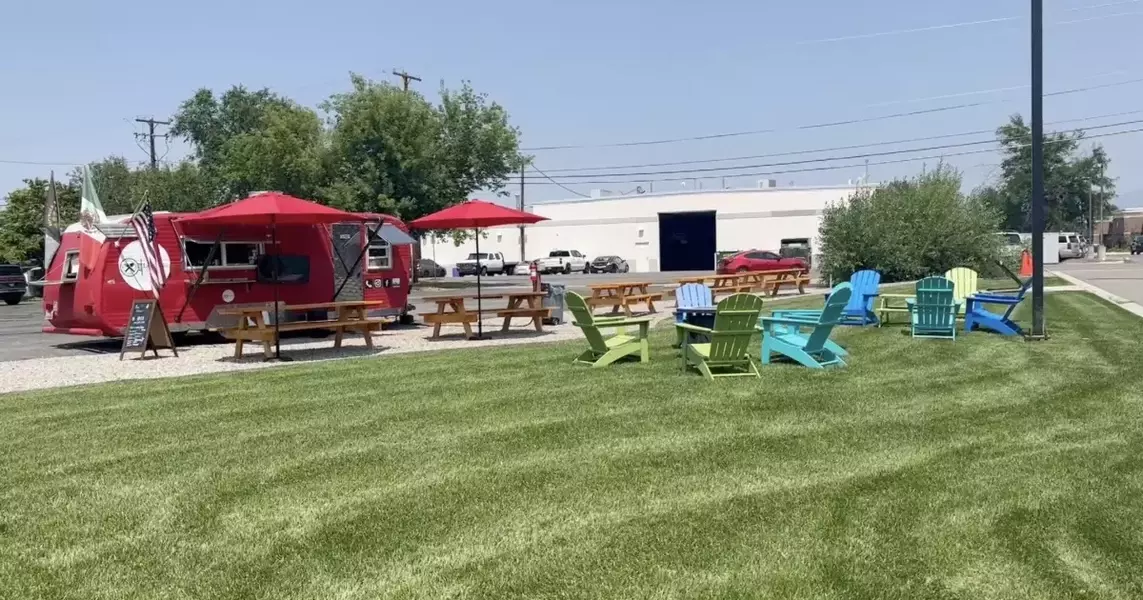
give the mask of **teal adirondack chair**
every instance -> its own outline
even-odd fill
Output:
[[[955,285],[952,280],[939,276],[932,276],[920,280],[916,283],[915,298],[907,300],[911,316],[911,329],[913,337],[947,339],[956,340],[956,321],[960,304],[955,299]]]
[[[770,364],[772,354],[780,354],[808,367],[817,369],[846,366],[842,354],[836,351],[837,346],[828,339],[834,328],[842,321],[843,313],[853,294],[852,287],[849,283],[841,283],[833,289],[820,313],[816,315],[762,318],[760,326],[763,334],[761,357],[763,365]],[[807,329],[809,333],[803,333],[801,329]]]
[[[630,356],[638,356],[641,362],[649,362],[649,344],[648,339],[650,318],[627,318],[623,317],[611,318],[595,317],[587,305],[583,297],[573,292],[567,292],[566,297],[566,304],[574,319],[574,325],[581,329],[588,341],[590,347],[572,362],[578,364],[589,364],[595,367],[603,367]],[[630,335],[622,331],[610,337],[605,337],[600,330],[633,327],[638,329],[637,335]]]
[[[718,377],[741,376],[760,377],[757,367],[747,354],[763,302],[757,295],[739,293],[730,296],[717,303],[713,329],[684,323],[676,323],[676,327],[686,332],[702,334],[709,337],[710,343],[689,343],[687,335],[683,335],[682,359],[684,371],[689,368],[695,368],[707,378],[712,380]]]

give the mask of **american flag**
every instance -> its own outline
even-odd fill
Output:
[[[154,220],[152,208],[149,202],[145,202],[141,207],[132,217],[130,222],[136,233],[141,244],[154,295],[157,300],[166,282],[166,277],[161,260],[160,248],[157,239],[157,232]]]

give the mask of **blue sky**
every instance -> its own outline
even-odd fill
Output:
[[[383,79],[394,66],[424,78],[416,88],[432,96],[440,84],[466,79],[508,108],[526,146],[594,145],[775,128],[775,133],[660,145],[533,152],[537,166],[581,194],[598,187],[623,192],[656,177],[620,177],[631,181],[610,185],[576,184],[561,169],[679,161],[789,152],[996,128],[1010,113],[1028,111],[1028,26],[1027,17],[1028,0],[968,0],[946,3],[897,0],[773,2],[587,1],[572,3],[510,1],[405,3],[328,0],[323,3],[203,0],[190,4],[113,0],[101,2],[18,2],[4,8],[6,27],[0,43],[6,92],[0,96],[0,161],[72,163],[96,160],[112,152],[140,162],[147,158],[134,139],[136,116],[168,117],[197,87],[266,86],[311,106],[347,86],[349,71]],[[1045,91],[1112,84],[1143,78],[1143,52],[1138,44],[1143,2],[1108,0],[1045,0]],[[1138,110],[1142,82],[1045,99],[1047,122]],[[1109,149],[1125,204],[1143,205],[1143,132],[1097,140]],[[862,174],[862,166],[837,170],[773,174],[781,185],[841,184]],[[806,130],[797,126],[939,107],[979,101],[982,106],[890,120]],[[964,174],[969,188],[995,173],[996,154],[948,157]],[[0,163],[0,191],[17,187],[21,178],[66,172],[69,167]],[[870,166],[873,180],[916,173],[922,162]],[[530,179],[526,193],[529,200],[565,199],[571,193]],[[846,155],[983,139],[971,137],[828,153]],[[989,20],[985,23],[903,34],[865,36],[881,32]],[[1060,125],[1069,128],[1143,119],[1143,113]],[[697,167],[764,164],[808,157],[767,158]],[[686,189],[681,182],[656,181],[654,190]],[[1092,130],[1092,134],[1143,127],[1140,123]],[[942,152],[934,151],[869,159],[873,162]],[[851,160],[806,165],[802,168],[862,163]],[[760,177],[731,178],[726,185],[744,185]],[[175,144],[166,159],[177,159],[185,149]],[[701,181],[704,187],[723,185],[718,176]],[[795,169],[735,169],[739,172]]]

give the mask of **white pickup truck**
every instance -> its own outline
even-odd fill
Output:
[[[456,265],[460,276],[471,275],[476,275],[478,271],[477,260],[479,256],[479,269],[481,275],[489,275],[502,274],[513,275],[518,262],[512,262],[506,261],[504,255],[499,252],[483,253],[470,253],[466,260],[458,261]]]
[[[560,273],[569,274],[573,272],[579,272],[588,273],[589,269],[589,262],[583,254],[576,250],[552,250],[547,258],[542,258],[536,261],[538,271],[542,273]]]

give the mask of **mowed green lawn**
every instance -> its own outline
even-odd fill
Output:
[[[900,328],[846,329],[838,337],[853,353],[848,369],[823,373],[792,366],[764,367],[763,378],[710,382],[678,370],[667,327],[656,331],[651,365],[627,364],[600,371],[570,365],[580,343],[447,352],[278,368],[263,372],[122,384],[0,397],[0,598],[624,598],[955,598],[960,599],[1137,598],[1143,595],[1143,395],[1140,391],[1142,320],[1083,293],[1057,293],[1048,297],[1051,340],[1040,344],[976,333],[951,342],[911,340]]]

